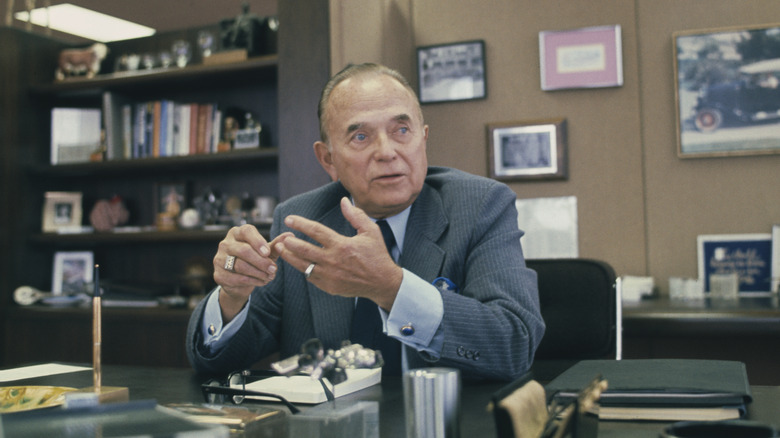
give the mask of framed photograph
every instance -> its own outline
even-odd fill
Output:
[[[678,32],[673,35],[674,51],[678,154],[680,158],[776,154],[780,153],[780,137],[777,133],[780,116],[780,24],[749,28],[733,28]]]
[[[567,169],[565,129],[565,119],[550,119],[533,121],[496,123],[487,125],[489,157],[489,173],[492,178],[504,181],[535,180],[567,179]]]
[[[482,99],[486,98],[487,91],[484,41],[469,41],[448,44],[422,47],[417,48],[417,61],[418,71],[419,97],[421,104],[430,103],[460,101]]]
[[[93,280],[94,255],[91,251],[75,252],[68,251],[66,252],[58,252],[55,254],[52,285],[52,293],[55,295],[64,295],[89,292],[88,289]]]
[[[562,89],[612,87],[623,86],[621,31],[620,25],[612,25],[561,31],[543,31],[539,33],[541,88],[546,91]]]
[[[705,295],[712,290],[711,280],[712,276],[719,276],[737,273],[738,292],[739,296],[768,294],[771,290],[772,242],[772,234],[757,234],[701,235],[697,237],[698,273]]]
[[[46,192],[44,196],[45,197],[43,210],[42,227],[42,232],[56,232],[71,228],[80,227],[82,222],[82,193],[78,192]]]
[[[175,182],[171,183],[158,183],[156,186],[156,192],[155,197],[156,203],[156,207],[155,211],[157,215],[164,213],[170,214],[174,217],[178,217],[181,212],[185,209],[187,197],[187,186],[185,182]]]

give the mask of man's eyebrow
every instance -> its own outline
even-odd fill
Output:
[[[403,114],[399,114],[392,118],[393,121],[400,122],[407,122],[411,120],[411,116],[405,113],[401,113]],[[349,125],[346,130],[348,134],[356,131],[362,128],[366,124],[360,122]]]

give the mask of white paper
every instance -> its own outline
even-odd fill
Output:
[[[293,376],[289,377],[275,376],[247,384],[245,389],[279,395],[293,403],[312,404],[321,403],[327,401],[325,393],[319,380],[315,380],[308,376]],[[324,379],[335,397],[340,397],[376,384],[381,383],[381,368],[372,369],[346,369],[347,380],[334,386]],[[261,397],[248,396],[247,398],[275,400]]]
[[[517,199],[516,204],[518,212],[518,227],[526,233],[521,239],[525,259],[554,258],[578,258],[578,234],[577,201],[573,195],[567,197],[538,198],[530,199]]]
[[[4,370],[0,370],[0,382],[6,382],[25,379],[47,376],[75,372],[88,370],[92,370],[90,367],[76,366],[50,363],[48,364],[43,364],[16,368]]]
[[[101,109],[63,108],[53,108],[51,112],[51,164],[58,164],[59,160],[58,149],[65,147],[72,147],[82,145],[94,145],[96,150],[101,141]]]
[[[773,225],[772,236],[772,260],[771,262],[772,292],[776,293],[780,292],[780,225]]]

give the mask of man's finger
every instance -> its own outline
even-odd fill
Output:
[[[356,230],[358,234],[366,232],[372,228],[373,222],[362,209],[353,205],[349,198],[343,197],[340,204],[342,213],[347,220]]]
[[[300,232],[318,242],[321,246],[326,247],[328,246],[341,236],[340,235],[326,226],[314,221],[295,215],[290,215],[285,218],[285,225],[295,230]]]

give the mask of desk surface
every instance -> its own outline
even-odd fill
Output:
[[[707,299],[689,302],[668,300],[668,298],[649,299],[634,303],[623,303],[623,328],[626,335],[641,335],[650,334],[654,336],[688,334],[715,336],[727,335],[731,336],[740,335],[780,336],[780,308],[777,295],[769,297],[743,297],[736,300],[719,300]]]
[[[188,369],[132,367],[128,366],[105,366],[103,372],[103,384],[107,386],[129,386],[131,400],[155,399],[160,404],[188,402],[203,402],[199,385],[207,379]],[[343,398],[376,401],[380,402],[380,432],[382,438],[405,437],[403,398],[400,378],[385,378],[381,384],[349,395]],[[461,400],[462,408],[461,436],[496,437],[493,417],[486,409],[492,394],[505,384],[494,383],[464,383]],[[749,419],[779,425],[777,413],[780,408],[780,387],[754,386],[753,390],[754,402],[748,407]],[[628,432],[633,437],[656,437],[666,423],[651,423],[601,422],[599,436],[610,437],[625,436]],[[92,384],[91,371],[79,372],[4,383],[7,386],[20,384],[31,385],[55,385],[77,387],[86,387]]]

